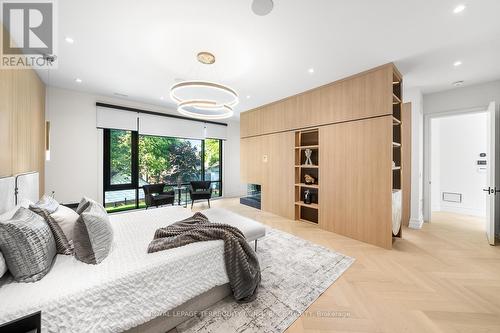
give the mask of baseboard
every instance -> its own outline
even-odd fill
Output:
[[[414,229],[421,229],[424,223],[423,218],[419,218],[421,219],[410,219],[409,224],[409,228]]]

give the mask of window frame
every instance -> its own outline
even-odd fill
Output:
[[[103,206],[106,207],[106,192],[109,192],[125,190],[135,190],[135,208],[125,209],[124,210],[139,209],[139,191],[142,190],[142,186],[139,186],[139,165],[140,161],[139,150],[139,141],[141,134],[137,131],[117,129],[104,129],[103,142]],[[131,182],[127,184],[111,184],[111,130],[118,130],[126,132],[131,132]],[[210,182],[214,183],[219,183],[219,195],[215,197],[222,197],[223,193],[223,140],[215,138],[207,138],[203,139],[199,139],[201,142],[201,170],[201,180],[205,181],[205,140],[210,139],[219,140],[219,180]],[[167,184],[164,185],[174,187],[178,184]],[[194,140],[189,138],[180,138],[178,139],[190,140]],[[182,186],[188,186],[190,183],[183,183]],[[161,138],[165,136],[157,136]]]

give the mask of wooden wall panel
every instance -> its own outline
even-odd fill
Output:
[[[12,70],[0,70],[0,143],[1,147],[0,154],[0,177],[10,176],[12,173],[12,139],[11,132],[12,104],[13,100],[12,95]]]
[[[319,203],[321,208],[319,224],[321,228],[375,245],[390,249],[392,245],[392,224],[391,220],[392,204],[392,180],[391,167],[392,145],[392,116],[387,116],[372,119],[355,121],[320,127],[320,188]]]
[[[32,171],[38,171],[40,175],[40,194],[44,193],[45,147],[45,86],[34,70],[0,70],[0,137],[1,141],[0,176],[7,176]]]
[[[270,135],[260,137],[262,141],[262,154],[267,156],[267,163],[263,162],[263,167],[261,172],[264,171],[264,178],[262,184],[262,210],[273,213],[294,220],[294,133],[289,132]]]
[[[267,135],[241,139],[241,182],[248,184],[260,184],[262,187],[262,210],[292,219],[294,218],[294,134],[290,132]]]
[[[411,141],[412,134],[411,129],[412,128],[411,115],[412,108],[411,103],[405,103],[402,107],[402,175],[403,179],[402,206],[402,224],[405,226],[409,226],[411,201],[411,171],[412,161],[411,152],[412,148]]]
[[[241,114],[241,137],[255,136],[329,124],[391,114],[392,96],[392,76],[394,65],[388,64],[363,73],[275,102]]]
[[[242,183],[251,184],[261,184],[264,177],[264,173],[261,169],[262,165],[262,139],[259,137],[252,137],[250,138],[245,138],[240,140],[240,178]]]

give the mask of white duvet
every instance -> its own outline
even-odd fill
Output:
[[[99,265],[89,265],[78,261],[72,256],[57,255],[50,272],[40,281],[33,283],[17,283],[4,276],[0,281],[0,324],[7,322],[37,311],[42,311],[42,332],[120,332],[146,322],[200,294],[216,286],[228,283],[223,254],[223,240],[195,243],[175,249],[148,254],[147,249],[149,243],[153,238],[155,230],[192,215],[189,210],[179,207],[170,207],[119,214],[110,216],[114,232],[114,242],[112,250],[108,257]]]

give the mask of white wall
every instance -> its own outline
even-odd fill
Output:
[[[431,152],[432,157],[431,164],[432,193],[431,197],[433,211],[437,210],[485,217],[486,197],[482,189],[486,187],[486,172],[477,166],[477,161],[480,153],[487,153],[487,117],[485,112],[432,119],[431,124]],[[462,193],[462,203],[457,203],[442,201],[442,192]]]
[[[472,86],[468,86],[431,94],[424,95],[424,114],[432,114],[449,111],[458,110],[478,108],[486,109],[489,103],[493,101],[497,102],[497,107],[500,103],[500,80]]]
[[[51,87],[47,89],[47,99],[46,117],[51,123],[51,160],[46,162],[46,175],[45,188],[46,194],[55,191],[56,197],[60,202],[69,203],[79,202],[83,195],[102,200],[102,140],[96,127],[96,102],[102,102],[175,114],[174,110],[119,99],[83,93]],[[239,121],[230,121],[228,125],[228,139],[224,144],[224,160],[223,191],[225,196],[237,196],[245,194],[245,186],[240,183],[239,170]]]
[[[417,88],[408,89],[404,88],[403,95],[404,102],[412,102],[412,152],[411,181],[410,228],[421,228],[423,221],[423,97],[421,91]]]
[[[441,176],[441,130],[441,124],[440,119],[436,119],[431,122],[431,164],[431,175],[432,180],[431,193],[431,207],[432,211],[441,211],[441,182],[440,184]]]

